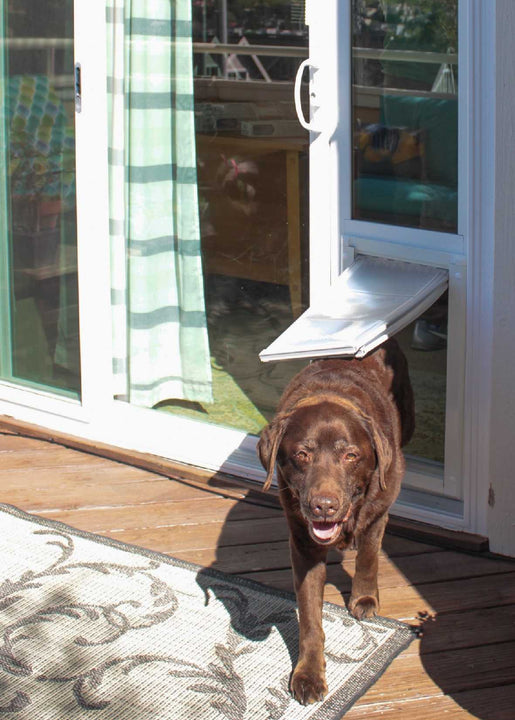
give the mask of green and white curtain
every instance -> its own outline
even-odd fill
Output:
[[[109,124],[110,202],[114,395],[146,408],[169,399],[183,399],[200,402],[212,400],[210,363],[204,299],[198,208],[194,127],[191,0],[107,0]]]

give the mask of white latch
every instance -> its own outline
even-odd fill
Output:
[[[322,130],[321,113],[320,106],[321,108],[320,87],[320,75],[317,79],[316,75],[320,73],[320,69],[313,64],[309,57],[300,64],[295,78],[294,91],[294,101],[298,119],[302,127],[309,131],[320,133]],[[302,107],[301,98],[301,87],[303,75],[306,68],[310,68],[309,91],[309,102],[311,118],[309,122],[305,119]]]

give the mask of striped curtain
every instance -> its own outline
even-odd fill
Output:
[[[114,395],[137,405],[151,407],[170,398],[201,402],[212,402],[210,362],[204,299],[197,192],[193,100],[191,0],[107,0],[109,125],[110,205]]]

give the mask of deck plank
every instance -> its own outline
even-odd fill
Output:
[[[47,511],[43,510],[39,513],[51,519],[57,520],[91,532],[111,532],[142,530],[151,527],[166,527],[172,532],[178,526],[190,525],[195,526],[210,524],[216,524],[218,528],[230,516],[232,521],[245,521],[251,525],[256,519],[273,518],[280,518],[280,524],[284,524],[281,511],[277,509],[256,505],[218,496],[206,500],[205,493],[197,498],[203,502],[191,502],[191,498],[180,499],[176,497],[170,501],[151,504],[146,508],[144,513],[137,513],[137,505],[99,508],[95,507],[65,511],[61,510]]]
[[[426,656],[415,653],[402,653],[377,682],[367,692],[366,704],[377,704],[386,702],[391,694],[392,687],[394,687],[397,698],[409,697],[413,699],[420,699],[442,694],[442,689],[447,696],[480,688],[490,688],[515,684],[515,641],[500,644],[477,646],[473,648],[455,650],[450,649]]]
[[[159,474],[46,441],[22,437],[9,432],[0,435],[0,501],[70,525],[180,557],[191,562],[245,575],[275,587],[292,590],[292,582],[286,526],[281,510],[267,495],[218,480],[210,486],[169,479]],[[380,559],[381,613],[422,626],[422,635],[394,661],[386,672],[346,715],[346,720],[433,720],[440,716],[453,720],[513,720],[515,703],[515,563],[498,558],[457,552],[406,537],[386,535]],[[356,553],[347,552],[341,567],[337,555],[331,553],[325,599],[342,604],[349,593]]]
[[[451,697],[443,694],[429,697],[416,698],[390,699],[382,703],[372,703],[367,700],[367,694],[345,715],[345,720],[407,720],[434,720],[439,717],[448,720],[478,720],[513,720],[515,703],[515,685],[482,688],[455,694]]]

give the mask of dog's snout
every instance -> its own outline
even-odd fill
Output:
[[[335,516],[340,508],[340,504],[337,497],[326,494],[324,495],[317,495],[311,498],[310,507],[312,513],[314,517],[326,520]]]

